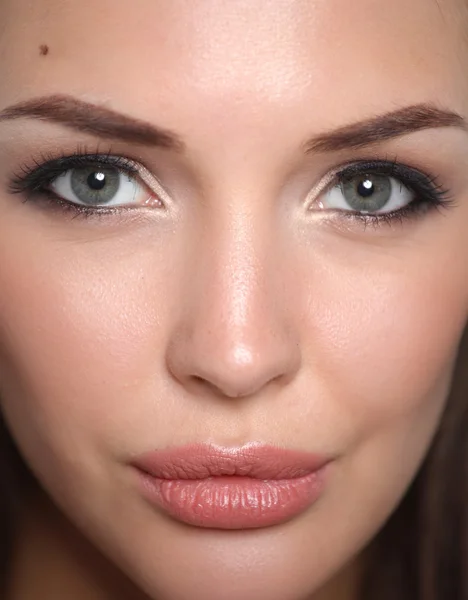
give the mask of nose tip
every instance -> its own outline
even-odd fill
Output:
[[[254,394],[273,381],[281,379],[285,371],[284,366],[275,361],[272,356],[261,356],[259,352],[242,345],[238,345],[229,351],[222,353],[218,353],[217,365],[211,361],[212,368],[199,366],[196,376],[198,380],[205,382],[225,396],[231,398],[237,398],[246,397]]]
[[[258,393],[264,388],[275,383],[280,385],[289,381],[297,370],[300,360],[297,344],[292,345],[285,340],[278,339],[274,341],[265,337],[250,344],[231,341],[225,337],[212,336],[210,341],[206,340],[207,344],[198,344],[199,340],[191,336],[183,340],[179,337],[177,348],[173,348],[168,357],[168,366],[174,377],[186,387],[202,387],[210,389],[218,395],[231,399],[248,397]]]

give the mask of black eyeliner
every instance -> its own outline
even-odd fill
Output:
[[[128,159],[110,154],[104,154],[82,153],[77,152],[75,154],[47,160],[41,163],[36,162],[33,168],[23,166],[20,173],[13,175],[8,187],[9,194],[21,194],[26,193],[33,196],[38,194],[47,192],[47,186],[60,176],[70,169],[87,168],[94,165],[97,167],[109,166],[124,172],[130,176],[134,176],[138,175],[138,171]]]
[[[417,216],[430,210],[452,206],[453,200],[449,190],[441,185],[436,177],[432,177],[413,167],[406,165],[395,160],[369,160],[352,163],[344,167],[336,173],[334,182],[331,187],[343,184],[358,176],[364,176],[383,175],[393,178],[412,192],[416,198],[407,205],[395,211],[384,213],[364,213],[341,210],[340,214],[346,218],[356,219],[366,225],[371,224],[377,225],[381,223],[390,224],[397,222],[403,223],[405,219]]]

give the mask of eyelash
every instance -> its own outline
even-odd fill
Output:
[[[341,185],[354,177],[365,175],[381,175],[393,178],[407,188],[415,195],[415,199],[405,206],[392,212],[377,214],[366,214],[350,211],[336,211],[346,218],[358,221],[365,226],[370,225],[376,225],[402,223],[406,220],[416,217],[424,211],[435,209],[448,208],[453,205],[454,201],[449,190],[440,184],[437,177],[428,175],[415,168],[400,163],[396,160],[371,160],[355,162],[345,166],[335,173],[333,180],[329,185],[328,189]]]
[[[24,195],[25,201],[46,201],[55,208],[72,212],[76,216],[88,217],[113,214],[134,209],[127,207],[89,207],[75,204],[62,199],[53,193],[48,187],[57,177],[74,168],[87,167],[91,164],[112,167],[134,178],[139,177],[139,171],[132,160],[109,153],[91,153],[84,149],[79,148],[75,153],[58,157],[42,156],[40,160],[35,159],[32,166],[23,166],[19,173],[13,175],[9,184],[9,193]],[[359,175],[382,175],[394,178],[414,193],[415,199],[404,207],[393,212],[380,214],[365,214],[357,212],[341,210],[333,211],[346,219],[355,220],[366,226],[371,225],[402,223],[407,219],[417,217],[423,210],[445,208],[454,204],[449,191],[438,183],[437,177],[432,177],[412,167],[407,166],[394,160],[362,160],[344,166],[336,172],[327,189],[338,186]]]
[[[65,212],[71,212],[74,216],[88,218],[124,212],[133,209],[126,207],[89,207],[64,200],[52,192],[48,187],[56,179],[70,169],[83,168],[92,165],[112,167],[132,178],[136,178],[140,175],[134,161],[124,157],[115,155],[110,152],[106,153],[95,153],[79,148],[75,153],[68,155],[63,155],[57,158],[52,156],[42,156],[39,160],[34,158],[32,166],[23,165],[18,173],[14,174],[11,179],[8,188],[9,193],[24,195],[25,202],[35,202],[44,201],[53,208],[58,208]]]

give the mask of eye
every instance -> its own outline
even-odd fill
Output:
[[[364,173],[351,176],[340,176],[340,182],[323,195],[320,201],[320,208],[348,211],[355,213],[376,215],[396,212],[412,203],[416,198],[416,193],[396,178],[383,174]]]
[[[147,204],[152,198],[151,193],[131,174],[127,173],[116,167],[96,164],[92,164],[68,169],[49,183],[48,188],[63,200],[77,205],[89,207],[118,207]]]

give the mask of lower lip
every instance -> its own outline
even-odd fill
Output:
[[[225,476],[191,480],[170,480],[157,478],[140,471],[143,494],[148,501],[179,521],[196,527],[222,529],[248,529],[268,527],[284,523],[301,514],[318,500],[324,489],[324,468],[300,478],[280,480],[260,480],[247,477]]]

